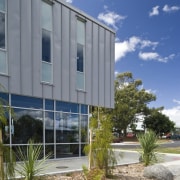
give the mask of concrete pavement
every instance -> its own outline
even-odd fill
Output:
[[[69,173],[75,171],[81,171],[83,166],[89,167],[88,166],[88,159],[85,155],[85,157],[72,158],[68,158],[55,160],[49,160],[46,162],[48,166],[47,167],[41,174],[50,174]],[[179,179],[175,179],[178,180],[180,180],[180,158],[180,154],[171,154],[161,153],[160,155],[164,161],[163,163],[160,163],[165,166],[172,171],[173,175],[176,175]],[[139,161],[139,153],[135,151],[119,150],[115,149],[115,152],[117,161],[117,165],[122,165],[127,164],[138,163]],[[17,175],[17,177],[21,177],[19,176]]]

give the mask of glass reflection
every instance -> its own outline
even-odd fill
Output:
[[[12,95],[12,106],[19,107],[30,108],[39,109],[43,109],[43,100],[39,98],[36,98],[24,96],[16,95]]]
[[[65,143],[72,142],[79,142],[79,119],[77,114],[65,113],[61,112],[57,112],[56,115],[56,142],[58,143],[67,142]]]
[[[12,131],[12,143],[15,144],[27,144],[29,139],[33,139],[35,143],[42,143],[43,141],[43,123],[42,118],[43,120],[42,111],[25,110],[21,109],[14,109],[14,110],[16,117],[16,118],[11,121],[11,126],[14,126],[14,131]]]
[[[75,103],[64,102],[60,101],[56,101],[56,109],[57,111],[70,112],[71,114],[71,112],[75,113],[79,113],[79,105]]]
[[[5,11],[5,0],[0,0],[0,10]]]
[[[42,27],[48,30],[51,30],[52,28],[52,6],[42,1]]]
[[[83,61],[84,57],[83,56],[83,52],[84,46],[78,43],[77,46],[77,71],[82,72],[83,72]]]
[[[81,142],[88,142],[88,116],[86,115],[81,115]]]
[[[65,144],[61,145],[56,145],[56,158],[72,157],[76,157],[79,156],[79,145],[77,144]]]
[[[53,143],[54,141],[54,113],[52,112],[45,112],[45,142],[48,143]]]
[[[46,99],[45,102],[45,109],[48,110],[54,110],[54,102],[55,101]]]
[[[53,159],[54,157],[54,145],[46,145],[45,148],[45,155],[48,155],[50,153],[51,154],[50,159]]]
[[[44,29],[42,29],[42,60],[47,62],[51,62],[51,32]]]
[[[1,12],[0,13],[0,47],[1,49],[5,49],[5,14]]]
[[[2,73],[7,74],[8,72],[7,64],[6,57],[6,52],[5,51],[1,51],[0,49],[0,73]]]

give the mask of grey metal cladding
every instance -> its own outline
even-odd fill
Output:
[[[8,76],[0,77],[1,82],[5,85],[9,92],[17,94],[54,99],[70,102],[74,102],[97,106],[114,108],[114,45],[115,33],[109,28],[103,25],[84,13],[75,9],[60,1],[56,0],[52,5],[53,10],[52,53],[53,58],[52,62],[53,66],[53,83],[51,84],[41,82],[41,53],[42,49],[41,44],[41,1],[33,0],[12,0],[8,1],[7,26],[8,45],[7,49],[8,55],[8,66],[9,72]],[[85,90],[78,90],[76,86],[76,66],[77,47],[76,30],[77,16],[82,17],[85,21],[85,59],[84,63],[85,81]]]

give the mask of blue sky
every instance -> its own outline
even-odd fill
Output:
[[[135,79],[141,79],[143,83],[143,87],[148,91],[155,94],[158,99],[154,102],[150,103],[150,107],[157,107],[164,106],[164,113],[180,127],[180,0],[148,0],[150,1],[142,0],[91,0],[87,1],[83,0],[66,0],[66,2],[70,3],[75,7],[83,11],[94,18],[112,28],[116,32],[115,51],[115,74],[128,71],[132,72]]]

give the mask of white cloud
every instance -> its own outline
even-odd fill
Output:
[[[99,20],[102,21],[109,26],[113,27],[115,30],[118,30],[118,28],[116,24],[117,23],[121,20],[123,20],[127,17],[123,16],[122,16],[118,14],[117,14],[114,12],[113,12],[107,11],[109,12],[101,13],[99,14],[98,17]],[[104,8],[107,9],[107,8],[108,7]]]
[[[180,105],[180,100],[173,99],[173,102],[178,103],[176,104]]]
[[[164,4],[163,10],[164,12],[168,12],[169,13],[170,12],[174,12],[180,10],[180,6],[171,6],[171,7],[166,4],[165,6]]]
[[[146,93],[152,94],[156,94],[158,92],[156,90],[148,89],[144,91],[148,92]]]
[[[146,61],[155,60],[160,62],[164,62],[165,63],[172,59],[174,59],[172,58],[176,55],[172,54],[166,57],[162,57],[156,52],[139,52],[139,58]]]
[[[152,47],[152,49],[155,49],[158,44],[158,42],[152,42],[148,40],[142,40],[141,38],[134,36],[133,36],[128,39],[130,40],[126,40],[121,42],[120,41],[119,39],[116,39],[115,46],[115,61],[119,61],[121,58],[125,57],[127,53],[134,52],[137,48],[142,49],[146,47]]]
[[[176,126],[176,127],[180,127],[180,106],[175,106],[177,107],[174,107],[170,109],[165,109],[161,112],[164,114],[169,117],[170,120],[174,122],[175,122]]]
[[[154,8],[153,6],[151,13],[150,11],[149,16],[152,16],[159,15],[159,6],[155,6]]]
[[[120,73],[117,71],[114,72],[115,78],[117,75],[118,74]]]
[[[72,0],[64,0],[68,3],[72,3],[74,1]]]
[[[153,42],[149,40],[142,40],[141,43],[141,49],[142,49],[146,47],[152,47],[153,50],[155,50],[155,49],[159,43],[157,42]]]

